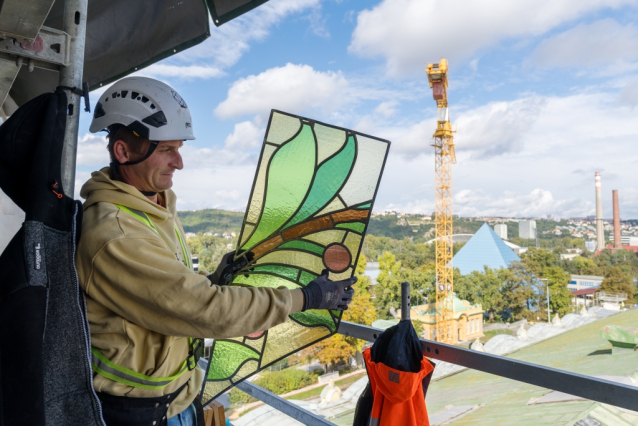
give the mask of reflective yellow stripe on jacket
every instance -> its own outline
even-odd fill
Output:
[[[188,357],[180,366],[176,374],[168,377],[152,377],[134,371],[121,366],[109,360],[100,353],[98,349],[94,348],[91,349],[92,353],[91,366],[94,371],[102,376],[119,383],[138,388],[155,390],[163,388],[179,378],[186,372],[194,369],[203,349],[203,339],[193,339],[189,338],[189,344],[190,348]],[[121,210],[135,217],[148,226],[156,233],[160,235],[158,230],[146,213],[132,208],[116,204]],[[192,262],[190,259],[188,250],[177,224],[175,223],[175,232],[182,248],[184,259],[184,263],[188,268],[192,270]]]

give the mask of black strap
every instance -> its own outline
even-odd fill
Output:
[[[150,157],[158,146],[159,141],[152,141],[147,152],[144,157],[138,160],[134,161],[128,161],[124,163],[120,163],[116,160],[112,161],[109,165],[111,173],[111,178],[115,180],[120,180],[119,170],[119,166],[126,165],[133,165],[138,164]],[[141,193],[147,196],[153,196],[157,194],[157,192],[144,191],[140,190]]]
[[[195,398],[193,402],[194,408],[195,406],[197,421],[197,426],[206,426],[205,421],[202,403],[201,402],[199,398]]]
[[[150,157],[153,153],[157,147],[159,143],[159,141],[151,141],[151,143],[147,152],[141,159],[133,161],[128,161],[124,163],[119,163],[118,161],[118,165],[133,165],[138,164]]]
[[[159,397],[153,398],[142,398],[118,396],[97,392],[97,395],[101,403],[104,421],[109,426],[128,426],[151,425],[161,426],[167,424],[167,412],[169,407],[172,402],[183,390],[188,385],[188,381],[173,393]]]
[[[74,94],[78,95],[84,98],[85,107],[85,111],[90,113],[89,90],[88,82],[84,82],[81,89],[80,88],[65,86],[60,86],[56,87],[56,91],[59,90],[65,90],[69,91]]]

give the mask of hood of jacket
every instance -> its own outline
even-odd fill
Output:
[[[387,400],[393,404],[400,404],[411,399],[422,385],[422,380],[435,369],[433,366],[424,356],[421,362],[421,370],[417,373],[406,372],[393,369],[382,363],[376,363],[371,360],[370,349],[368,349],[363,353],[369,375],[374,375],[374,380],[378,390],[382,393]]]
[[[81,187],[80,196],[86,200],[83,205],[85,210],[96,203],[103,202],[122,205],[126,207],[142,211],[149,215],[154,222],[161,223],[173,217],[176,210],[176,197],[173,191],[169,189],[157,195],[163,198],[166,208],[160,205],[151,201],[136,188],[123,182],[110,179],[110,168],[106,167],[98,171],[92,173],[91,178]]]

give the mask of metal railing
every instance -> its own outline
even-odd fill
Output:
[[[518,381],[630,410],[638,411],[638,387],[631,386],[518,360],[463,348],[420,338],[424,356]],[[308,426],[325,426],[334,424],[327,420],[300,407],[248,381],[244,381],[236,386],[241,390]],[[353,337],[373,343],[384,330],[358,324],[342,321],[337,332],[348,337]],[[402,286],[402,320],[409,319],[409,314],[403,314],[410,309],[409,295],[409,286]]]

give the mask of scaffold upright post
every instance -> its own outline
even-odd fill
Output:
[[[69,35],[70,49],[70,57],[69,66],[61,67],[59,85],[78,89],[82,89],[87,18],[88,0],[65,0],[63,19],[63,30]],[[62,185],[66,195],[73,197],[74,193],[79,117],[81,110],[81,95],[66,90],[68,101],[67,110],[67,118],[62,156]]]
[[[410,311],[411,307],[410,298],[410,282],[401,282],[401,321],[410,321]]]

